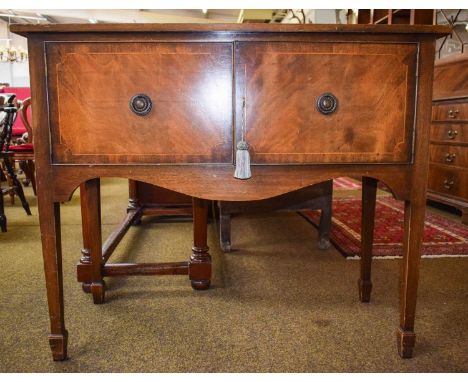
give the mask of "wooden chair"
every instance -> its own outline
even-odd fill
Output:
[[[28,139],[26,143],[11,146],[10,150],[14,152],[14,160],[19,162],[19,165],[25,174],[26,178],[30,180],[34,195],[36,195],[36,185],[35,172],[34,157],[33,136],[31,124],[29,121],[29,109],[31,105],[31,99],[30,97],[20,102],[19,115],[27,131]]]
[[[0,125],[0,157],[2,164],[11,183],[11,187],[6,190],[12,190],[20,199],[23,207],[27,214],[31,216],[29,205],[25,197],[21,183],[18,180],[14,168],[14,160],[15,153],[11,149],[10,143],[12,132],[12,127],[18,111],[18,104],[15,100],[15,94],[7,96],[6,102],[4,97],[0,97],[0,110],[5,115],[1,118]],[[3,217],[0,217],[2,231],[6,231],[6,218],[3,212]],[[0,203],[2,203],[0,214],[1,214],[3,207],[3,190],[1,190],[2,196]]]

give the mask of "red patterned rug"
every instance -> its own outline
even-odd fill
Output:
[[[448,220],[427,210],[426,217],[423,244],[423,257],[437,257],[468,256],[468,226]],[[374,237],[373,256],[379,258],[392,258],[401,257],[402,253],[403,227],[404,208],[402,202],[389,197],[377,197]],[[361,202],[359,198],[339,198],[333,200],[333,218],[330,236],[331,241],[346,258],[358,258],[360,254]],[[317,227],[319,218],[319,211],[304,211],[300,214]]]
[[[333,181],[333,186],[335,190],[357,190],[361,189],[361,183],[358,181],[354,179],[347,177],[341,177],[339,178],[335,178]]]

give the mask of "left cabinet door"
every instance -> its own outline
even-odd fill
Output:
[[[46,51],[52,161],[58,164],[185,163],[232,163],[232,47],[231,43],[177,42],[107,42],[46,42]],[[144,102],[132,97],[145,94]],[[151,103],[151,110],[145,109],[148,98]],[[147,113],[138,114],[139,108],[143,108]]]

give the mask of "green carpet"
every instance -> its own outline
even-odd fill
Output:
[[[141,277],[108,279],[107,304],[96,306],[76,281],[76,264],[80,256],[81,240],[80,213],[77,195],[62,208],[66,324],[69,331],[69,361],[55,364],[51,359],[47,338],[49,327],[41,255],[36,203],[29,186],[26,191],[33,210],[33,217],[27,217],[19,204],[12,206],[5,199],[9,233],[0,234],[1,263],[0,294],[0,372],[98,372],[102,371],[143,372],[255,372],[406,371],[410,372],[453,371],[468,371],[468,258],[423,259],[422,264],[416,330],[418,336],[414,359],[402,360],[397,356],[394,332],[398,323],[398,280],[399,260],[374,261],[373,274],[374,287],[372,303],[360,304],[357,295],[358,262],[346,260],[333,248],[326,251],[316,249],[316,230],[295,213],[274,213],[265,215],[236,217],[233,221],[233,247],[239,250],[224,255],[218,248],[215,228],[210,226],[209,243],[214,264],[212,289],[200,292],[193,291],[186,276]],[[189,258],[191,243],[191,223],[184,222],[159,224],[153,219],[146,219],[141,227],[132,227],[110,261],[180,261]],[[102,182],[104,236],[108,234],[124,215],[127,197],[126,181],[112,179]]]

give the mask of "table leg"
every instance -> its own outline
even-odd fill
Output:
[[[81,185],[80,191],[82,214],[83,240],[85,248],[82,251],[83,255],[80,262],[90,264],[91,268],[91,281],[83,283],[83,290],[92,293],[94,303],[99,304],[103,303],[105,298],[105,285],[102,274],[102,266],[103,262],[102,255],[101,215],[100,186],[100,179],[96,178],[87,181]]]
[[[362,177],[362,207],[361,230],[361,249],[360,272],[360,277],[358,281],[359,293],[360,302],[369,302],[372,288],[371,275],[372,251],[374,231],[375,209],[376,202],[377,180],[373,178],[366,177]]]
[[[189,265],[189,277],[193,288],[198,290],[207,289],[209,288],[211,279],[211,257],[208,252],[207,239],[208,211],[208,201],[203,199],[193,198],[193,221],[194,243]]]
[[[0,226],[1,232],[7,232],[7,219],[4,213],[4,199],[2,189],[0,183]]]
[[[49,337],[49,341],[54,361],[60,361],[67,358],[67,342],[68,334],[65,328],[64,317],[63,283],[62,268],[61,236],[60,227],[60,204],[52,202],[46,195],[42,196],[40,195],[38,199],[39,216],[41,231],[43,255],[47,294],[51,331]]]
[[[405,201],[404,236],[403,249],[403,256],[401,268],[400,289],[400,326],[397,332],[397,340],[398,352],[402,358],[411,358],[415,342],[414,324],[418,282],[419,274],[419,265],[422,246],[422,239],[424,230],[425,208],[425,196],[418,198],[414,198],[409,201]]]
[[[219,223],[220,245],[222,250],[227,253],[231,251],[231,216],[229,213],[225,213],[223,210],[222,204],[219,209],[219,216],[220,220]]]
[[[332,184],[331,182],[330,191],[327,195],[319,197],[323,200],[322,205],[319,226],[318,245],[319,249],[327,249],[331,247],[330,236],[332,221]]]

